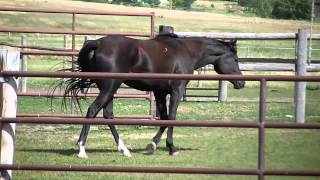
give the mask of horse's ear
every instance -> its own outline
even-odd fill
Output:
[[[231,45],[235,47],[236,47],[237,41],[237,39],[232,39],[234,40],[230,40],[229,44],[230,42],[230,46]]]
[[[83,46],[84,46],[93,41],[95,40],[85,40],[83,44]]]

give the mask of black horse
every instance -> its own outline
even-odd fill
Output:
[[[118,36],[109,36],[86,42],[80,51],[77,62],[79,71],[84,72],[103,72],[126,73],[163,73],[192,74],[194,70],[209,64],[213,64],[216,72],[220,74],[241,74],[239,68],[236,47],[236,41],[226,42],[209,38],[199,37],[180,38],[175,35],[162,35],[153,39],[147,40],[141,40]],[[96,85],[99,90],[98,96],[88,109],[86,118],[94,118],[101,109],[103,109],[103,116],[108,119],[113,118],[113,96],[122,83],[139,90],[146,91],[153,91],[156,102],[156,107],[160,114],[160,119],[165,120],[175,120],[178,106],[188,80],[141,80],[107,79],[81,79],[73,78],[68,80],[65,95],[69,95],[76,96],[81,88],[86,88],[92,85]],[[80,149],[78,156],[82,159],[87,157],[84,146],[86,142],[90,126],[86,124],[82,129],[78,142]],[[120,138],[114,126],[109,126],[120,151],[124,156],[131,156],[129,151]],[[153,153],[160,141],[162,135],[167,127],[161,127],[153,138],[151,143],[147,145],[147,152]],[[173,142],[173,127],[168,127],[166,143],[170,155],[176,155],[178,151]],[[231,81],[235,88],[239,89],[244,87],[245,81]],[[167,112],[166,97],[169,93],[170,97],[169,110]]]

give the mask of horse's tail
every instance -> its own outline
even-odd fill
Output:
[[[86,98],[83,96],[79,97],[80,93],[82,94],[87,94],[87,90],[94,84],[94,81],[88,78],[67,78],[69,79],[62,78],[55,82],[55,84],[50,88],[50,92],[49,92],[52,96],[53,98],[54,92],[58,89],[64,90],[63,94],[63,98],[62,105],[63,109],[67,109],[68,99],[71,103],[76,105],[76,106],[80,111],[82,113],[81,107],[80,100]],[[95,55],[94,52],[97,48],[99,43],[95,40],[90,40],[85,42],[78,55],[78,58],[76,62],[73,62],[73,64],[71,68],[61,70],[59,71],[80,72],[87,72],[94,71],[92,68],[91,62]],[[51,100],[53,99],[52,97]]]
[[[84,44],[79,53],[77,62],[76,62],[78,66],[78,70],[83,72],[87,72],[94,71],[94,70],[90,68],[94,66],[90,65],[92,61],[90,61],[94,58],[95,52],[94,52],[98,47],[98,40],[87,40],[89,41],[85,41]]]

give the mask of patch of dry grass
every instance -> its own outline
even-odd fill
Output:
[[[156,21],[157,24],[165,24],[174,26],[177,31],[202,31],[206,32],[213,31],[248,32],[296,32],[298,28],[306,28],[310,25],[306,21],[276,20],[253,17],[247,17],[229,14],[221,14],[205,12],[193,12],[177,10],[158,9],[141,7],[132,7],[117,5],[76,1],[64,0],[14,0],[10,1],[0,1],[0,6],[30,7],[39,8],[52,8],[75,9],[88,9],[123,12],[155,12],[158,17]],[[316,23],[314,32],[320,32],[320,26]],[[48,19],[41,18],[42,21],[50,21],[52,17]],[[133,26],[137,23],[135,21],[131,23]],[[89,24],[94,26],[94,21]]]

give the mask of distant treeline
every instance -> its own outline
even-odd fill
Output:
[[[137,6],[152,7],[159,7],[159,6],[161,2],[160,0],[82,0],[80,1],[93,2],[104,3],[117,4],[133,6]],[[169,8],[172,9],[178,8],[181,9],[189,9],[191,8],[191,4],[196,0],[168,0]]]
[[[228,1],[238,2],[239,6],[245,7],[245,10],[248,11],[252,12],[259,16],[264,17],[280,19],[309,19],[311,15],[311,8],[312,0],[230,0]]]
[[[310,17],[312,0],[225,0],[227,1],[236,2],[242,7],[243,11],[251,12],[261,17],[281,19],[309,19]],[[161,0],[82,0],[80,1],[97,2],[106,3],[127,5],[134,6],[157,7],[161,4]],[[192,4],[195,0],[168,0],[168,5],[170,9],[190,9]],[[208,0],[213,2],[216,0]]]

